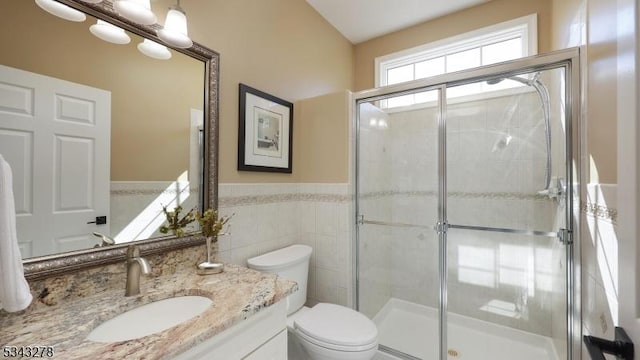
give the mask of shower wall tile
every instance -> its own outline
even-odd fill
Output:
[[[366,225],[361,227],[359,241],[360,267],[359,282],[360,280],[359,310],[371,318],[391,299],[393,280],[391,276],[392,263],[390,255],[392,234],[388,227],[376,225]],[[380,187],[381,191],[370,194],[365,193],[365,198],[360,204],[360,213],[367,219],[387,222],[392,221],[392,204],[388,195],[390,191],[390,182],[386,180]],[[375,179],[362,178],[366,181],[375,181]],[[388,163],[385,168],[389,168]]]
[[[389,115],[368,103],[361,113],[360,120],[363,125],[360,129],[361,146],[359,172],[360,177],[359,190],[362,195],[359,211],[367,220],[374,220],[387,222],[392,221],[393,204],[389,195],[394,189],[396,169],[404,166],[415,167],[413,160],[421,157],[418,149],[396,146],[395,140],[398,134],[393,134]],[[391,299],[393,280],[391,275],[392,263],[391,253],[392,249],[391,243],[392,237],[391,231],[386,226],[366,225],[360,228],[360,270],[359,279],[360,283],[359,310],[371,318]],[[412,132],[408,131],[403,134],[404,142],[408,142],[409,136],[420,137],[421,126],[415,126]],[[401,180],[409,185],[418,183],[417,177],[408,177]],[[374,124],[382,120],[388,126],[378,127],[366,124]],[[407,114],[408,119],[416,114]],[[434,126],[432,121],[429,126]]]
[[[520,125],[520,121],[518,121],[519,115],[519,103],[514,97],[496,97],[498,98],[493,98],[486,101],[487,121],[487,129],[501,131],[518,128]]]
[[[519,108],[519,116],[518,120],[520,128],[524,129],[531,128],[536,128],[544,125],[544,118],[543,109],[540,105],[539,95],[533,92],[529,96],[525,96],[521,103],[521,105]],[[557,111],[561,111],[558,108]]]
[[[363,226],[360,231],[360,272],[359,276],[360,286],[360,311],[370,317],[375,316],[378,312],[391,298],[392,292],[391,259],[390,255],[393,247],[391,246],[392,238],[391,231],[381,226],[371,225],[369,226]]]
[[[582,308],[584,316],[583,321],[583,330],[586,335],[592,335],[605,338],[613,338],[614,325],[618,318],[618,284],[616,280],[618,276],[617,219],[617,185],[605,184],[588,184],[585,202],[582,206],[582,221],[586,224],[581,241],[582,261]]]
[[[554,226],[558,203],[536,193],[545,188],[546,152],[544,120],[539,99],[534,91],[515,97],[504,97],[450,105],[447,110],[447,130],[448,222],[455,224],[550,231]],[[509,237],[502,234],[450,231],[449,266],[449,309],[453,312],[540,334],[550,335],[552,331],[552,283],[557,260],[548,254],[554,254],[554,240]],[[435,117],[435,108],[389,113],[389,130],[392,136],[386,143],[393,158],[391,176],[392,191],[381,202],[391,203],[391,221],[428,226],[424,229],[392,229],[392,297],[436,307],[438,303],[438,238],[431,228],[437,221],[437,127],[427,128],[425,124]],[[563,164],[556,174],[562,174],[564,163],[554,159],[554,164]],[[508,263],[512,258],[519,259],[514,263]],[[423,153],[432,159],[423,159]],[[427,190],[431,193],[418,193]]]

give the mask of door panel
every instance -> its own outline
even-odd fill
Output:
[[[16,202],[18,239],[23,258],[86,248],[96,243],[91,233],[97,231],[109,235],[108,225],[87,224],[97,217],[109,214],[110,134],[110,92],[0,65],[0,151],[12,167],[14,178],[14,194]]]
[[[56,121],[67,121],[73,123],[85,124],[90,125],[95,125],[95,103],[91,100],[75,98],[59,94],[55,94],[56,104]]]
[[[437,358],[438,347],[424,347],[424,336],[430,337],[436,345],[439,329],[438,292],[433,290],[439,287],[438,268],[438,238],[433,228],[438,218],[438,150],[439,90],[422,91],[359,104],[358,167],[358,213],[362,216],[358,229],[360,259],[359,274],[359,310],[375,320],[379,330],[379,343],[381,347],[398,355],[426,359]],[[416,98],[430,100],[427,106],[415,107],[405,106]]]
[[[358,233],[357,288],[359,310],[373,317],[379,328],[381,350],[404,359],[438,359],[467,358],[482,359],[559,360],[580,358],[578,322],[580,311],[579,284],[575,269],[579,269],[578,244],[574,244],[574,226],[580,200],[577,190],[580,169],[575,156],[579,147],[579,53],[572,50],[494,65],[364,92],[356,96],[359,116],[356,161]],[[435,99],[420,92],[429,86],[446,94],[444,101],[440,100],[433,117],[424,116]],[[399,117],[405,116],[421,126],[403,129]],[[434,119],[436,136],[430,137],[425,131]],[[433,319],[432,323],[418,321],[422,316]],[[386,320],[393,320],[393,327],[385,328]]]
[[[560,242],[558,235],[566,222],[566,134],[564,128],[564,108],[563,96],[564,70],[558,69],[525,74],[481,83],[485,90],[475,100],[459,96],[470,91],[447,91],[446,137],[448,155],[450,144],[455,148],[447,158],[446,170],[447,194],[446,220],[449,227],[447,234],[447,349],[462,354],[473,352],[478,358],[535,360],[542,359],[557,360],[556,354],[566,354],[567,290],[566,246]],[[519,86],[493,91],[491,85],[509,81]],[[473,329],[484,322],[483,331]],[[471,337],[477,339],[477,345],[467,340]]]
[[[63,136],[56,136],[53,152],[55,154],[54,179],[54,214],[61,214],[66,212],[93,211],[93,175],[95,171],[94,156],[95,143],[93,139]]]
[[[0,152],[3,156],[12,166],[15,208],[17,216],[31,214],[33,209],[32,198],[33,168],[33,133],[29,131],[0,130]],[[18,151],[12,151],[18,149]]]

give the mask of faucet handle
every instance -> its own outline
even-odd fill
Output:
[[[93,232],[93,235],[101,239],[101,243],[94,246],[94,248],[108,246],[113,245],[116,243],[114,239],[101,233],[97,232]]]
[[[127,255],[126,253],[127,260],[134,259],[132,258],[140,257],[140,251],[138,246],[134,245],[129,245],[127,248]]]

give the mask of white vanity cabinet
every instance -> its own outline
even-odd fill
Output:
[[[242,359],[249,360],[282,360],[287,359],[287,330],[285,329],[277,335],[245,357]]]
[[[286,300],[283,300],[257,313],[208,340],[201,343],[174,358],[176,360],[238,360],[242,359],[253,360],[287,360]]]

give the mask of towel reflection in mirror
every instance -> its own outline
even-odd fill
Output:
[[[32,297],[29,286],[24,276],[24,271],[17,237],[15,205],[13,191],[13,183],[11,167],[0,153],[0,309],[10,312],[16,312],[26,309],[32,301]]]

